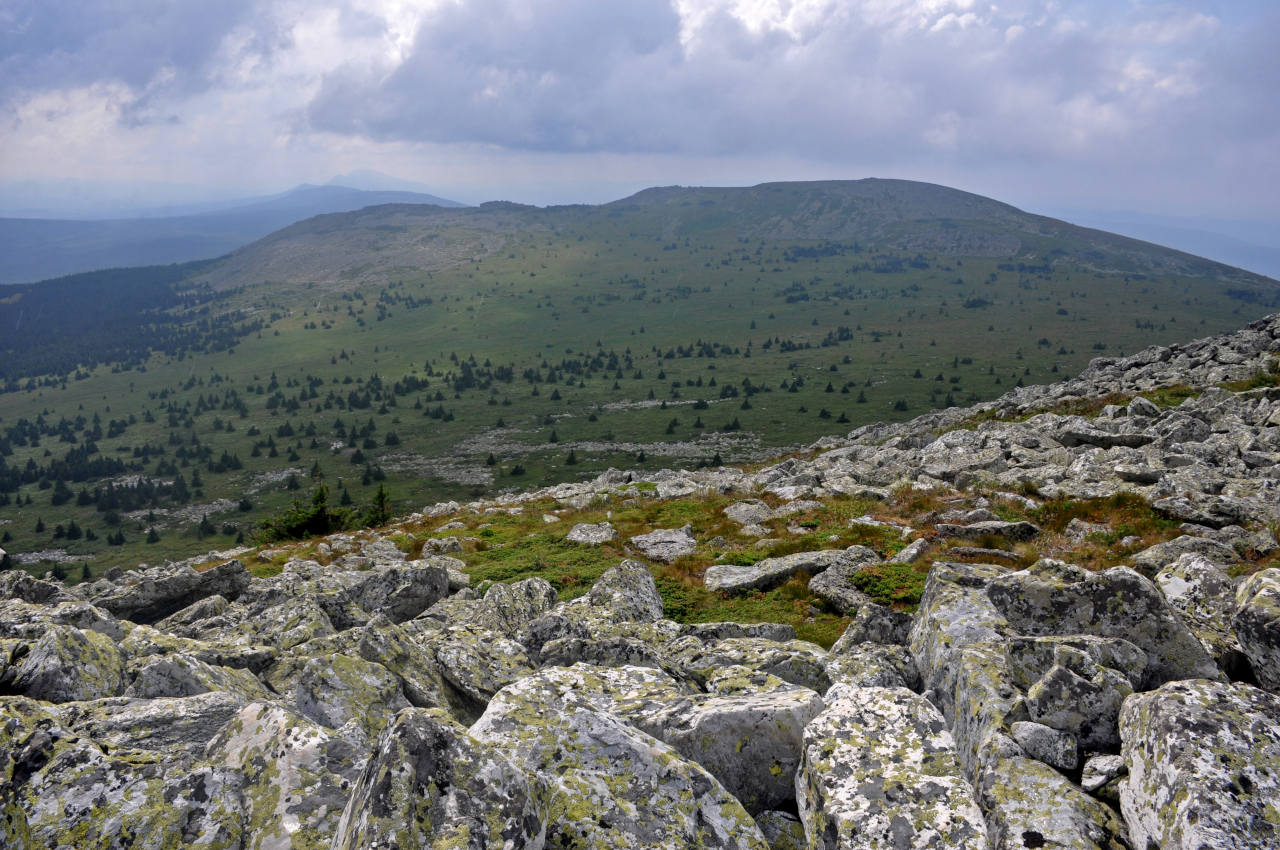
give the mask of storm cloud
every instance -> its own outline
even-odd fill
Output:
[[[435,171],[504,158],[523,167],[554,162],[549,181],[575,156],[651,170],[653,161],[773,163],[782,171],[893,172],[901,176],[991,175],[993,191],[1030,179],[1060,189],[1096,183],[1155,207],[1180,191],[1189,198],[1214,191],[1220,207],[1236,192],[1254,208],[1276,208],[1261,189],[1280,178],[1272,153],[1280,141],[1280,110],[1274,109],[1280,62],[1271,46],[1280,30],[1280,15],[1264,3],[929,0],[395,0],[316,4],[297,0],[18,2],[0,9],[0,104],[7,117],[0,143],[4,173],[75,170],[77,153],[44,152],[31,140],[67,132],[96,135],[119,164],[198,129],[191,156],[205,156],[215,143],[244,171],[246,161],[329,163],[333,170],[422,162],[412,177],[438,181]]]

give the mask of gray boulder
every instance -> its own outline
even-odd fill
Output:
[[[1238,608],[1232,620],[1232,627],[1242,649],[1249,660],[1260,686],[1280,694],[1280,569],[1272,568],[1254,574],[1244,581],[1237,590]]]
[[[1136,570],[1149,577],[1154,576],[1185,554],[1196,554],[1219,566],[1224,566],[1236,563],[1240,560],[1234,549],[1230,546],[1212,539],[1187,535],[1181,535],[1175,539],[1154,545],[1134,555],[1132,559]]]
[[[597,524],[581,523],[574,525],[566,536],[567,541],[588,545],[601,545],[615,540],[618,535],[612,524],[606,521]]]
[[[1150,687],[1169,680],[1201,677],[1218,679],[1221,675],[1211,657],[1150,581],[1128,568],[1118,567],[1097,573],[1057,561],[1042,560],[1031,568],[996,578],[986,586],[987,596],[1015,630],[1028,635],[1066,635],[1085,634],[1124,638],[1148,652],[1147,683]]]
[[[53,625],[37,641],[17,644],[10,653],[8,666],[0,673],[0,689],[53,703],[87,700],[120,695],[126,685],[124,659],[115,641],[95,631],[78,629],[69,626]]]
[[[804,758],[796,780],[797,804],[811,850],[848,850],[852,848],[964,848],[987,850],[985,825],[969,785],[961,774],[952,738],[941,715],[927,700],[903,688],[860,688],[838,685],[827,694],[827,709],[804,729]]]
[[[691,527],[687,525],[679,529],[658,529],[648,533],[632,537],[629,543],[646,557],[665,563],[670,563],[685,555],[692,553],[696,547],[696,541],[691,534]]]
[[[1234,678],[1239,678],[1248,667],[1231,627],[1231,619],[1236,607],[1236,587],[1229,576],[1203,555],[1188,553],[1180,556],[1156,575],[1154,580],[1167,601],[1180,615],[1203,645],[1209,650],[1219,667]]]
[[[330,730],[280,706],[257,701],[244,707],[206,746],[205,761],[216,767],[233,770],[241,777],[242,820],[253,827],[244,839],[245,850],[273,850],[284,847],[328,847],[364,759],[364,749],[359,750]]]
[[[1152,692],[1134,695],[1125,703],[1120,719],[1120,733],[1128,775],[1120,789],[1121,805],[1135,848],[1157,846],[1167,850],[1199,850],[1204,847],[1261,850],[1280,845],[1280,698],[1249,685],[1202,681],[1173,681]]]
[[[498,751],[471,738],[463,727],[457,726],[446,714],[434,710],[410,709],[399,712],[378,738],[369,762],[355,785],[331,843],[334,850],[374,850],[378,848],[419,848],[437,850],[482,850],[508,847],[535,850],[544,846],[546,827],[526,775]]]
[[[534,778],[537,810],[547,813],[547,845],[555,847],[616,848],[692,847],[768,850],[763,837],[744,807],[709,773],[662,742],[609,713],[580,700],[549,712],[544,689],[520,682],[499,692],[470,731],[472,737],[503,752],[518,768]]]
[[[188,566],[160,567],[129,574],[130,584],[112,586],[109,591],[90,600],[95,605],[122,619],[148,624],[161,620],[203,598],[215,595],[234,601],[249,586],[251,576],[240,560],[232,560],[200,573]]]
[[[992,536],[1014,541],[1024,541],[1032,539],[1040,534],[1042,529],[1027,521],[1010,522],[991,520],[961,525],[941,523],[935,526],[939,535],[946,538],[977,540],[987,536]]]
[[[704,582],[709,590],[720,592],[737,592],[755,589],[767,589],[783,583],[802,571],[814,576],[849,559],[845,551],[837,549],[795,553],[773,558],[766,558],[747,566],[720,564],[709,566],[704,575]]]

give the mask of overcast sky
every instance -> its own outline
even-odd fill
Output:
[[[70,178],[142,185],[160,197],[167,182],[206,194],[259,194],[367,168],[426,184],[437,194],[472,203],[497,197],[536,203],[607,201],[648,185],[745,185],[769,180],[891,176],[942,182],[1035,209],[1068,206],[1243,218],[1280,218],[1280,5],[1271,0],[1079,0],[349,0],[3,0],[0,4],[0,181]]]

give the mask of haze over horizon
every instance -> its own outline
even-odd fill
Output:
[[[778,0],[623,0],[605,5],[581,0],[379,0],[365,3],[256,0],[171,4],[142,0],[114,4],[20,0],[0,10],[0,192],[6,206],[152,206],[262,195],[352,172],[378,171],[468,204],[498,198],[538,204],[609,201],[650,185],[747,185],[773,180],[897,177],[941,183],[1005,200],[1027,209],[1078,208],[1180,216],[1280,220],[1279,113],[1273,107],[1280,60],[1270,47],[1280,30],[1280,12],[1265,2],[1087,2],[951,0]]]

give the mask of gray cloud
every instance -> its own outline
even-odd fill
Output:
[[[1007,157],[1146,157],[1167,147],[1152,137],[1195,130],[1208,112],[1246,136],[1268,131],[1232,101],[1259,106],[1259,80],[1275,85],[1273,55],[1260,50],[1263,67],[1230,60],[1239,33],[1185,6],[1067,5],[1081,20],[1038,2],[834,3],[798,29],[765,25],[754,29],[722,9],[703,18],[691,43],[682,45],[680,19],[667,0],[635,0],[604,4],[587,0],[480,0],[447,6],[422,18],[413,51],[390,75],[360,67],[341,67],[328,74],[307,113],[315,128],[385,140],[487,143],[515,149],[551,151],[673,152],[691,154],[782,153],[831,158],[937,155],[957,159]]]
[[[0,7],[0,98],[9,99],[26,94],[107,82],[124,84],[137,98],[160,93],[174,96],[213,86],[220,66],[217,60],[229,33],[243,29],[243,50],[268,51],[279,46],[279,36],[271,31],[269,18],[255,15],[255,0],[135,0],[119,3],[85,2],[81,0],[10,0]]]

